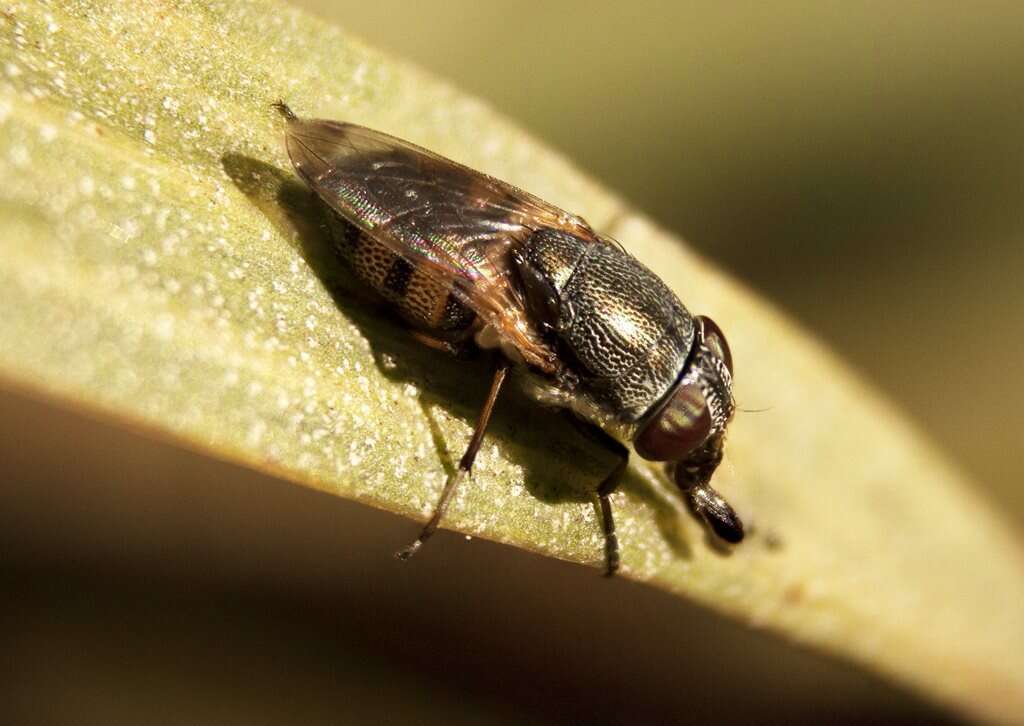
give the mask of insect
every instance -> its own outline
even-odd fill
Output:
[[[582,219],[503,182],[397,138],[354,124],[297,117],[282,100],[274,105],[287,121],[286,148],[296,172],[330,210],[332,235],[337,248],[356,273],[400,313],[420,341],[453,353],[472,347],[494,350],[496,363],[491,386],[467,448],[419,538],[396,554],[401,560],[411,557],[436,530],[457,488],[469,475],[493,410],[511,368],[516,369],[527,393],[540,404],[567,410],[583,431],[616,456],[618,462],[596,489],[605,540],[606,575],[619,567],[619,547],[609,498],[627,464],[630,442],[643,459],[671,463],[674,479],[692,509],[718,537],[733,544],[743,539],[743,525],[730,505],[709,483],[723,456],[724,434],[735,410],[732,389],[733,360],[723,332],[709,317],[693,316],[657,276],[610,239],[600,236]]]

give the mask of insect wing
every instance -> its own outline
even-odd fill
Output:
[[[289,120],[286,148],[298,173],[323,200],[339,214],[427,274],[452,285],[453,292],[521,352],[528,361],[541,366],[550,356],[530,325],[522,298],[510,278],[509,253],[535,230],[547,226],[596,240],[594,233],[584,221],[510,185],[394,137],[360,126],[333,121],[296,119]]]

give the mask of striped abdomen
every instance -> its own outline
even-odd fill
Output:
[[[338,251],[361,280],[373,288],[395,307],[415,327],[441,334],[445,339],[456,340],[466,337],[471,333],[476,314],[460,302],[452,292],[451,285],[419,270],[414,265],[333,212],[330,226]]]

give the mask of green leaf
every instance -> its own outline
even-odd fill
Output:
[[[179,4],[108,1],[17,5],[0,16],[0,225],[0,288],[0,377],[7,382],[168,435],[208,453],[401,514],[425,519],[467,441],[489,377],[485,362],[459,363],[417,345],[351,282],[332,254],[309,196],[293,177],[282,147],[282,123],[269,105],[281,96],[303,115],[343,118],[397,134],[529,189],[611,233],[674,286],[691,309],[711,314],[727,330],[736,361],[739,404],[768,411],[737,417],[717,484],[754,528],[750,539],[728,555],[712,547],[660,471],[635,463],[615,499],[625,575],[694,599],[760,627],[852,659],[976,717],[1007,720],[1024,712],[1024,562],[1019,541],[955,470],[890,407],[832,356],[776,312],[479,103],[303,14],[272,3]],[[558,417],[542,415],[519,394],[502,398],[471,483],[458,492],[445,526],[571,561],[600,564],[603,542],[589,492],[611,462]]]

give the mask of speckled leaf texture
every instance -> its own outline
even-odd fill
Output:
[[[346,119],[394,133],[515,183],[585,217],[660,273],[692,310],[712,315],[728,334],[736,362],[738,403],[767,412],[738,416],[717,482],[754,529],[748,541],[727,555],[711,546],[660,472],[635,464],[615,498],[626,576],[694,599],[751,624],[852,659],[975,717],[1009,721],[1024,715],[1024,570],[1020,542],[956,471],[884,401],[790,322],[475,100],[287,6],[262,2],[7,2],[0,17],[0,380],[114,418],[229,460],[410,517],[425,518],[466,442],[489,378],[486,361],[459,363],[417,345],[357,287],[332,254],[308,194],[295,180],[282,147],[282,122],[269,105],[281,96],[300,114]],[[589,492],[610,461],[563,422],[514,395],[503,399],[471,483],[457,494],[445,526],[570,561],[599,565],[602,541]]]

